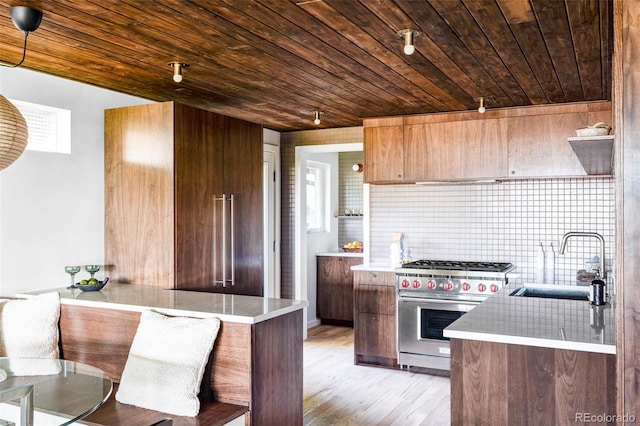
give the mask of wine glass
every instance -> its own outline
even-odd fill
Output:
[[[79,271],[80,273],[81,267],[79,266],[65,266],[65,272],[71,275],[71,286],[67,288],[75,288],[75,282],[74,277]]]
[[[100,265],[85,265],[85,267],[86,271],[90,273],[90,278],[94,278],[94,274],[100,270]]]

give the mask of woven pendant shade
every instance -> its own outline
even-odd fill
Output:
[[[28,130],[26,122],[24,118],[16,107],[3,96],[0,94],[0,170],[4,169],[10,165],[22,154],[26,147],[28,139]]]

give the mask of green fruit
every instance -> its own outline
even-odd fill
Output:
[[[91,278],[90,280],[89,278],[88,284],[93,285],[98,284],[99,281],[95,278]]]
[[[89,284],[88,280],[84,279],[80,281],[81,286],[82,285],[86,285]]]

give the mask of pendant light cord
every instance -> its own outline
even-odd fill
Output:
[[[15,68],[21,65],[24,61],[26,56],[27,40],[29,34],[28,30],[24,32],[25,35],[23,51],[22,60],[21,58],[20,62],[14,65],[7,63],[3,61],[0,61],[0,65],[11,68]]]

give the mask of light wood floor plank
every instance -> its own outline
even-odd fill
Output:
[[[450,425],[450,385],[449,378],[445,376],[354,365],[353,336],[353,328],[321,325],[308,330],[308,338],[304,345],[304,424],[309,426],[340,425],[396,425],[400,426],[421,425]]]

